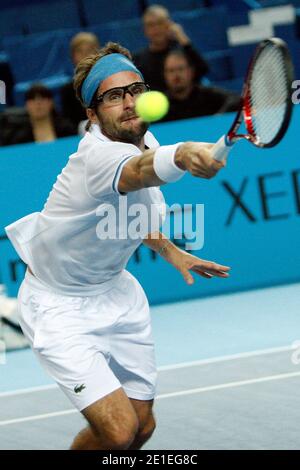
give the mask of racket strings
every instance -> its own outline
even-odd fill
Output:
[[[285,117],[289,99],[288,76],[286,61],[281,50],[277,47],[271,45],[264,48],[258,57],[252,71],[249,87],[248,105],[250,106],[250,111],[252,119],[252,131],[260,143],[266,144],[272,141],[281,129]]]

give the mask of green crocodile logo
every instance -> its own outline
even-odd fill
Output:
[[[83,391],[83,390],[87,387],[83,384],[79,385],[76,385],[74,389],[74,392],[77,394]]]

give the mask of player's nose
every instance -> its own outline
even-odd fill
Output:
[[[123,103],[124,109],[129,109],[127,108],[133,109],[135,106],[135,99],[128,91],[123,98]]]

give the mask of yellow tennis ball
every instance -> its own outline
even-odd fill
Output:
[[[138,97],[135,106],[136,112],[144,121],[149,122],[153,122],[158,120],[164,117],[168,111],[169,107],[169,102],[167,97],[162,92],[156,91],[150,91],[142,94]]]

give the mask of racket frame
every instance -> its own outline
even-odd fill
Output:
[[[285,134],[288,128],[292,114],[293,107],[291,98],[292,88],[292,84],[294,77],[294,73],[292,61],[287,47],[284,41],[279,38],[270,38],[259,43],[248,66],[246,77],[243,88],[241,102],[241,106],[233,123],[229,131],[225,137],[225,142],[228,147],[233,145],[237,141],[243,138],[249,141],[256,146],[262,148],[270,148],[278,144]],[[287,91],[286,110],[283,122],[279,131],[274,138],[270,142],[266,143],[261,142],[255,134],[253,124],[251,112],[251,105],[250,84],[253,71],[255,65],[258,57],[264,48],[270,43],[275,45],[280,48],[286,62],[287,79],[286,83]],[[237,132],[243,120],[244,120],[248,134],[237,134]]]

